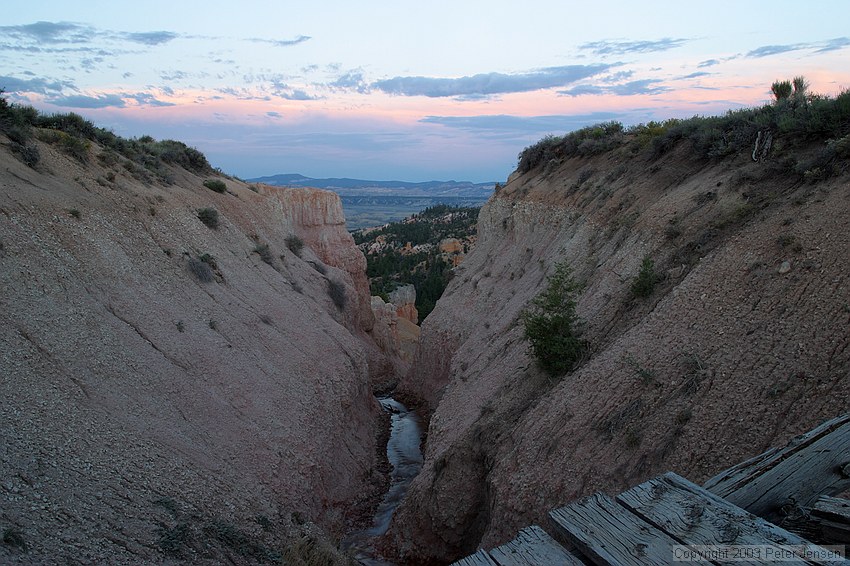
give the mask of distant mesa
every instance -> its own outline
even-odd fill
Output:
[[[348,229],[355,230],[399,221],[434,205],[445,204],[457,207],[480,207],[493,193],[496,182],[478,183],[455,180],[418,182],[365,180],[346,178],[312,178],[297,174],[281,174],[251,179],[249,181],[276,186],[295,187],[311,187],[329,190],[337,193],[341,199]]]
[[[425,196],[429,197],[446,196],[478,199],[484,202],[492,193],[496,182],[476,183],[464,181],[437,181],[411,182],[390,180],[386,181],[365,180],[348,178],[310,178],[297,174],[280,174],[249,179],[248,182],[257,182],[277,186],[305,186],[331,190],[343,196],[381,195],[386,196]]]

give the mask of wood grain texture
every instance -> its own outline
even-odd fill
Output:
[[[451,564],[451,566],[499,566],[490,556],[485,550],[478,550],[477,552],[469,556],[463,558]]]
[[[850,500],[831,497],[821,496],[811,511],[811,517],[818,523],[821,538],[828,544],[837,544],[850,545]]]
[[[689,545],[721,545],[770,547],[776,551],[748,562],[743,560],[735,562],[742,564],[768,564],[772,563],[793,564],[841,564],[842,562],[800,559],[796,562],[778,558],[782,547],[794,546],[808,551],[807,556],[817,556],[818,548],[800,537],[766,521],[720,498],[697,485],[673,473],[669,472],[621,493],[616,500],[646,521],[682,543]]]
[[[583,566],[583,562],[577,557],[561,546],[553,539],[539,526],[531,526],[520,531],[515,539],[490,551],[491,557],[501,566],[535,566],[539,565],[562,566]]]
[[[605,494],[598,493],[549,513],[554,527],[570,540],[582,553],[596,564],[607,565],[641,566],[670,564],[674,558],[673,547],[680,543],[665,533],[642,520],[623,506],[617,503]]]
[[[773,449],[722,472],[704,484],[706,489],[736,505],[774,522],[780,521],[784,515],[783,507],[809,507],[822,495],[834,495],[850,488],[850,413],[828,421],[810,432],[797,437],[783,449]]]

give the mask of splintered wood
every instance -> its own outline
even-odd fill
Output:
[[[809,433],[797,437],[785,448],[773,449],[721,473],[701,487],[671,472],[647,481],[612,498],[600,492],[550,512],[550,532],[561,542],[569,541],[570,551],[563,547],[540,527],[532,526],[522,530],[514,540],[490,551],[481,550],[454,564],[462,566],[574,566],[583,564],[641,566],[692,562],[706,564],[748,564],[849,565],[842,557],[772,522],[788,518],[792,512],[804,518],[805,527],[818,534],[818,542],[841,545],[850,542],[850,501],[829,496],[850,489],[850,414],[825,423]]]
[[[797,437],[784,448],[773,449],[729,469],[710,479],[704,486],[708,490],[734,504],[771,521],[777,522],[795,508],[811,507],[820,495],[836,495],[850,488],[850,414],[828,421],[810,432]]]
[[[553,523],[583,554],[591,558],[596,564],[651,565],[669,564],[673,559],[673,549],[679,542],[660,530],[647,523],[624,507],[618,504],[605,494],[598,493],[565,507],[549,512]]]
[[[522,530],[514,540],[490,551],[491,556],[501,566],[530,566],[544,564],[555,566],[581,566],[585,563],[555,542],[543,529],[537,526],[532,526]]]

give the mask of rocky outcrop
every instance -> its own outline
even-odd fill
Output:
[[[749,154],[710,165],[691,157],[682,146],[654,163],[613,152],[590,158],[570,158],[559,167],[517,175],[480,211],[478,244],[458,269],[444,296],[423,324],[421,341],[410,373],[403,379],[399,390],[422,401],[431,416],[424,464],[384,541],[406,561],[445,561],[507,541],[524,525],[544,521],[546,510],[598,490],[616,492],[669,469],[696,482],[850,409],[847,264],[850,260],[850,197],[846,175],[817,185],[799,184],[774,163],[752,163]],[[566,260],[583,288],[577,303],[589,351],[577,370],[558,380],[541,373],[528,353],[519,316],[559,263]],[[653,258],[658,281],[649,298],[637,298],[629,290],[644,257]]]
[[[439,246],[438,247],[440,252],[446,254],[456,254],[463,253],[464,250],[463,245],[457,238],[446,238],[439,242]]]
[[[262,192],[272,198],[271,206],[281,222],[281,229],[301,238],[307,247],[302,252],[316,257],[304,257],[309,260],[317,260],[327,265],[333,266],[345,271],[353,284],[356,292],[352,296],[352,301],[356,305],[352,312],[354,316],[353,325],[365,331],[372,330],[373,318],[370,302],[369,283],[366,273],[366,261],[362,252],[357,248],[351,235],[347,229],[340,199],[336,192],[306,188],[282,188],[260,185]]]
[[[374,474],[377,407],[369,381],[371,310],[364,290],[364,260],[345,232],[338,200],[326,192],[266,188],[257,193],[241,182],[226,178],[228,191],[221,195],[202,186],[203,179],[176,168],[169,186],[138,182],[120,162],[103,166],[95,144],[85,165],[39,142],[41,160],[36,171],[23,165],[4,148],[0,152],[0,382],[5,399],[0,408],[0,523],[27,543],[26,555],[0,545],[0,562],[160,563],[168,556],[192,560],[228,561],[227,540],[258,541],[279,552],[289,523],[311,520],[338,534],[373,501],[382,479]],[[204,207],[218,211],[219,227],[209,228],[197,216]],[[285,240],[294,233],[306,242],[303,258],[290,251]],[[337,282],[344,299],[334,297],[328,281]],[[253,542],[241,549],[261,552]]]
[[[291,238],[295,235],[304,244],[295,254],[327,277],[327,285],[343,283],[349,286],[342,308],[333,311],[338,320],[359,338],[368,360],[370,382],[375,390],[384,390],[390,383],[395,384],[402,369],[400,362],[378,346],[385,329],[373,330],[375,320],[370,299],[370,286],[366,271],[366,260],[347,229],[339,195],[331,191],[307,188],[284,188],[258,185],[259,192],[270,197],[265,204],[279,221],[279,230],[287,235],[283,244],[291,248]],[[342,278],[327,272],[327,266],[338,268],[341,272]]]
[[[381,297],[374,296],[370,299],[375,322],[371,335],[380,349],[385,355],[388,364],[383,379],[376,381],[376,390],[388,390],[394,387],[398,382],[399,377],[405,375],[409,371],[419,339],[420,331],[419,326],[404,316],[405,308],[392,303],[385,303]],[[413,311],[415,318],[415,306]],[[415,289],[413,291],[415,300]]]
[[[471,249],[474,245],[475,239],[471,238],[462,241],[456,238],[446,238],[439,242],[438,248],[442,256],[453,268],[459,266],[463,261],[465,257],[465,253]]]
[[[418,312],[415,305],[416,299],[416,288],[411,284],[398,287],[389,294],[389,302],[395,306],[398,317],[405,319],[415,325],[419,323],[418,316]]]

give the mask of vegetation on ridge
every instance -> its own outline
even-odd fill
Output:
[[[760,133],[772,135],[775,151],[791,150],[800,145],[818,141],[826,143],[813,157],[800,160],[789,154],[785,164],[790,172],[808,180],[828,177],[846,168],[850,152],[850,90],[844,90],[835,97],[808,93],[808,84],[802,76],[789,81],[777,81],[773,85],[774,102],[760,107],[731,110],[721,116],[697,116],[686,119],[674,119],[637,125],[627,128],[618,122],[607,122],[580,129],[563,136],[548,136],[518,154],[518,172],[526,173],[538,167],[550,168],[571,157],[596,155],[623,147],[635,155],[647,148],[650,159],[659,158],[681,140],[690,141],[695,154],[704,159],[719,159],[746,151],[751,151]]]
[[[146,182],[155,179],[168,184],[173,183],[173,176],[164,165],[178,166],[198,174],[213,172],[212,168],[203,153],[181,142],[173,140],[157,141],[149,135],[131,139],[123,138],[106,129],[94,126],[92,122],[75,113],[45,114],[30,106],[9,104],[0,88],[0,132],[6,135],[12,143],[13,149],[28,166],[35,167],[40,159],[37,146],[33,142],[34,138],[57,147],[67,154],[84,163],[89,159],[89,151],[93,142],[104,148],[97,158],[106,166],[116,165],[124,158],[123,166],[135,177]]]

